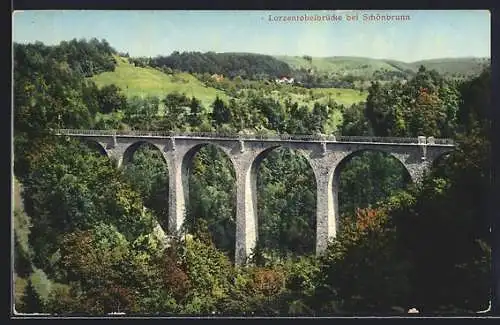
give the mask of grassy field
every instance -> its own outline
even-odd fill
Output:
[[[365,101],[368,95],[365,91],[361,92],[358,90],[351,89],[331,88],[314,88],[313,91],[314,96],[318,96],[323,102],[327,102],[329,98],[330,98],[339,103],[348,106],[358,102]]]
[[[274,91],[270,94],[282,103],[287,97],[301,105],[313,106],[315,102],[319,102],[325,105],[330,99],[342,105],[349,106],[355,103],[361,102],[366,100],[368,94],[366,91],[360,92],[359,90],[338,88],[315,88],[304,90],[297,87],[289,87],[280,91]]]
[[[143,97],[148,95],[155,96],[162,98],[169,93],[174,92],[184,93],[189,97],[194,96],[200,100],[206,108],[211,105],[217,96],[227,101],[227,95],[222,91],[212,88],[207,87],[193,76],[187,73],[180,73],[173,75],[169,75],[155,69],[149,67],[145,68],[140,67],[136,67],[128,62],[125,58],[117,57],[117,66],[114,72],[105,72],[92,77],[98,87],[113,84],[121,88],[125,95],[128,97],[138,96]]]

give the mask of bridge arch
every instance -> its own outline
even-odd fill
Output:
[[[123,154],[123,160],[122,165],[124,165],[131,162],[133,158],[134,153],[141,147],[144,146],[148,146],[152,148],[155,148],[162,153],[162,158],[168,168],[170,168],[168,160],[164,157],[163,153],[163,149],[157,144],[150,141],[145,140],[141,140],[133,143],[126,148]]]
[[[79,140],[81,144],[82,144],[89,148],[93,151],[97,152],[103,156],[110,157],[110,156],[107,151],[104,144],[96,140],[89,138],[80,138]]]
[[[183,177],[185,175],[189,175],[190,170],[192,166],[193,160],[198,152],[203,148],[209,147],[211,146],[216,148],[219,152],[223,153],[226,158],[231,162],[231,166],[234,172],[236,163],[231,155],[227,152],[226,148],[221,146],[216,143],[208,142],[201,142],[203,143],[198,143],[191,146],[183,153],[180,162],[180,166]]]
[[[132,186],[142,197],[144,206],[153,214],[163,231],[169,228],[169,211],[171,208],[169,204],[169,186],[170,168],[169,163],[161,149],[160,145],[147,141],[136,141],[125,148],[123,153],[121,167],[124,176]]]
[[[286,144],[282,145],[273,145],[261,151],[255,158],[251,166],[250,175],[256,232],[256,238],[260,248],[271,249],[282,254],[294,253],[300,255],[314,252],[316,243],[316,177],[308,156],[300,149]],[[272,186],[278,179],[282,184],[285,180],[285,188]],[[287,203],[292,200],[297,204],[291,208]],[[291,192],[287,184],[293,183],[294,188]],[[280,163],[282,167],[270,165],[274,162]],[[271,190],[275,193],[266,194],[265,190]]]
[[[339,163],[334,167],[334,173],[337,174],[341,172],[345,167],[348,164],[354,159],[361,156],[366,153],[375,153],[382,154],[387,157],[391,157],[400,163],[407,175],[410,181],[411,179],[411,174],[406,166],[405,162],[399,154],[395,154],[390,150],[379,149],[365,148],[361,148],[363,149],[358,149],[351,152],[341,159]]]
[[[352,215],[355,208],[365,208],[374,203],[385,198],[398,189],[402,189],[412,182],[411,174],[402,158],[398,154],[394,154],[390,151],[367,148],[363,148],[349,153],[336,165],[331,175],[329,175],[332,186],[333,195],[335,199],[336,217],[341,218],[347,214]],[[340,226],[342,223],[337,220]]]
[[[433,159],[431,163],[431,168],[433,168],[433,169],[445,163],[446,161],[446,160],[450,159],[453,154],[455,154],[455,151],[446,151],[436,155]]]
[[[225,252],[233,259],[236,243],[236,172],[235,163],[232,156],[228,153],[228,149],[212,142],[203,142],[191,146],[184,152],[180,161],[180,169],[182,176],[182,190],[186,215],[184,223],[187,231],[192,231],[198,220],[201,219],[205,221],[215,246]],[[212,204],[217,201],[222,205]]]
[[[453,162],[453,158],[457,152],[455,151],[444,151],[438,153],[434,155],[433,160],[429,162],[429,172],[438,177],[449,176],[452,172],[454,168],[451,162]]]

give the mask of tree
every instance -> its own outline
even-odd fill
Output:
[[[365,103],[361,102],[362,103],[353,104],[345,109],[343,113],[343,122],[340,131],[342,135],[350,136],[367,135],[371,134],[371,128],[369,122],[364,115]]]
[[[79,75],[73,72],[66,63],[50,58],[51,48],[47,47],[40,43],[26,45],[14,44],[14,157],[14,168],[16,175],[22,179],[28,173],[31,166],[26,154],[34,151],[44,140],[43,138],[49,134],[51,129],[68,128],[89,128],[92,123],[92,114],[87,106],[89,102],[82,95],[86,85]]]
[[[315,101],[312,112],[309,115],[308,121],[309,121],[308,125],[309,125],[310,132],[315,133],[324,133],[325,129],[325,126],[329,116],[328,108],[324,105],[321,104]]]
[[[121,93],[119,88],[113,84],[111,85],[107,85],[100,89],[99,94],[99,98],[100,112],[107,114],[110,113],[115,112],[119,110],[126,110],[127,100],[125,96]]]
[[[138,312],[142,306],[146,312],[152,310],[142,303],[159,298],[156,295],[158,290],[164,290],[161,279],[162,265],[158,263],[165,245],[161,244],[162,239],[146,233],[136,237],[133,241],[129,241],[118,230],[115,226],[101,223],[88,230],[71,232],[63,235],[60,262],[68,273],[67,278],[78,293],[76,298],[80,301],[81,308],[86,312],[99,314],[113,312]],[[54,307],[70,309],[76,307],[70,302],[75,298],[67,297],[70,301],[69,306],[61,306],[56,303]],[[70,292],[70,296],[75,294]]]
[[[397,81],[382,85],[376,81],[370,86],[366,104],[365,115],[369,120],[375,135],[380,136],[386,136],[415,137],[420,135],[440,137],[452,136],[456,126],[456,107],[458,103],[458,95],[456,87],[452,83],[445,80],[434,70],[428,71],[421,65],[417,74],[404,85]]]
[[[236,209],[235,184],[235,172],[232,167],[232,164],[228,157],[214,146],[210,145],[200,149],[193,159],[193,163],[191,168],[192,172],[190,176],[189,204],[186,222],[189,228],[192,232],[201,219],[205,220],[210,233],[211,239],[217,248],[233,258],[234,256],[236,224],[234,218]]]
[[[68,274],[67,279],[71,281],[79,281],[85,290],[93,287],[100,288],[104,287],[107,283],[117,277],[115,268],[128,252],[128,243],[124,236],[118,232],[116,228],[102,224],[91,230],[79,230],[65,234],[61,242],[61,263]]]
[[[309,119],[309,108],[304,105],[299,106],[298,103],[289,101],[285,103],[289,112],[289,119],[286,124],[287,128],[286,133],[293,134],[305,134],[309,133],[309,126],[307,123]]]
[[[124,173],[125,177],[131,184],[134,189],[141,194],[145,207],[152,210],[156,218],[165,229],[167,229],[168,213],[168,169],[161,152],[151,145],[141,145],[134,153],[131,161],[126,163],[124,167]]]
[[[252,124],[263,125],[268,129],[275,130],[279,132],[283,130],[285,126],[286,114],[281,104],[276,100],[270,97],[256,96],[252,94],[248,99],[248,105],[253,109],[249,112],[246,113],[250,116],[246,119],[249,122],[244,123],[247,127]],[[255,122],[250,122],[252,119],[253,115]],[[263,119],[265,123],[259,123]],[[237,116],[236,111],[233,115]],[[254,113],[250,112],[254,110]],[[262,118],[255,118],[260,117]]]
[[[117,231],[115,227],[104,224],[100,224],[91,230],[78,230],[64,235],[61,244],[61,264],[68,273],[67,279],[71,281],[77,281],[81,283],[83,289],[86,290],[93,288],[103,288],[112,282],[120,279],[118,272],[115,268],[119,266],[128,253],[129,249],[129,244],[123,235]]]
[[[66,62],[59,62],[44,56],[48,50],[38,45],[23,45],[15,44],[14,49],[14,128],[16,137],[31,137],[47,134],[50,129],[65,128],[89,127],[91,123],[91,115],[82,95],[87,83],[71,70]]]
[[[490,288],[491,270],[491,239],[485,193],[490,192],[490,181],[491,158],[488,121],[481,122],[472,120],[461,121],[464,134],[457,136],[458,149],[450,155],[443,157],[419,188],[411,193],[412,197],[409,203],[396,205],[392,212],[398,231],[399,245],[404,254],[410,256],[414,267],[411,277],[412,284],[415,289],[413,300],[425,310],[474,310],[485,309]],[[485,105],[474,105],[474,109],[487,114],[491,109],[481,95],[488,93],[489,84],[478,82],[484,75],[470,82],[483,85],[472,90],[463,87],[462,105],[469,108],[470,103],[476,101],[481,102]],[[416,234],[426,232],[426,238],[423,242]],[[468,116],[478,116],[473,113]]]
[[[388,198],[396,192],[405,189],[410,180],[408,173],[403,165],[395,158],[381,152],[365,151],[344,161],[339,171],[339,181],[340,181],[338,193],[339,209],[341,216],[354,214],[356,208],[367,208],[376,204],[381,201]]]
[[[58,250],[60,237],[63,233],[88,229],[102,221],[113,224],[130,240],[144,233],[151,233],[153,225],[151,215],[143,211],[143,203],[139,194],[132,189],[123,179],[120,171],[115,169],[109,159],[92,153],[83,145],[79,145],[71,141],[61,139],[39,148],[36,156],[32,158],[34,167],[24,183],[24,191],[23,196],[26,212],[30,215],[33,226],[30,235],[30,240],[35,251],[34,263],[45,270],[56,271],[51,269],[51,257]]]
[[[91,81],[87,81],[86,85],[83,87],[82,92],[83,99],[90,113],[94,118],[99,111],[100,113],[100,104],[99,100],[100,92],[98,88],[95,83]]]
[[[130,127],[135,128],[142,130],[150,130],[153,125],[159,109],[160,100],[156,97],[149,96],[145,98],[141,98],[136,96],[129,100],[127,104],[124,109],[124,120]]]
[[[491,72],[489,68],[483,71],[480,76],[462,84],[460,87],[461,94],[462,99],[459,106],[458,117],[459,122],[464,126],[465,130],[472,130],[475,121],[479,122],[479,126],[484,130],[488,129],[491,119]]]
[[[314,251],[315,243],[314,232],[316,199],[315,192],[315,178],[313,172],[306,159],[291,150],[277,150],[270,153],[262,162],[258,173],[257,184],[259,220],[259,241],[262,248],[268,251],[277,251],[280,256],[308,254]]]
[[[402,258],[396,254],[397,244],[394,230],[384,209],[358,209],[352,219],[345,221],[341,232],[329,246],[326,253],[321,259],[321,274],[325,275],[323,284],[319,289],[316,297],[318,304],[315,308],[329,312],[385,313],[394,312],[394,306],[404,310],[408,304],[410,292],[409,280],[407,276],[410,265]]]
[[[439,137],[440,133],[438,126],[443,125],[442,121],[446,118],[446,114],[439,114],[443,107],[441,101],[437,94],[429,94],[426,89],[421,89],[411,110],[412,114],[408,116],[408,130],[411,135],[421,135]]]
[[[204,243],[197,238],[187,238],[184,245],[183,254],[179,254],[179,261],[182,269],[184,269],[188,277],[191,288],[186,295],[186,302],[183,309],[185,313],[200,313],[207,314],[217,309],[218,304],[228,295],[228,290],[231,286],[230,284],[234,279],[232,267],[228,258],[211,244]]]
[[[395,97],[390,96],[389,92],[390,88],[379,83],[375,82],[370,86],[365,108],[365,114],[373,128],[375,136],[390,136],[395,128],[396,120],[395,113],[394,111]]]
[[[231,112],[225,103],[217,96],[212,105],[212,112],[211,116],[212,122],[215,127],[221,126],[222,124],[227,123],[230,121],[231,117]]]
[[[176,92],[174,92],[167,95],[163,100],[165,106],[166,112],[164,119],[162,121],[162,127],[167,130],[176,130],[182,129],[186,126],[188,117],[189,107],[190,102],[188,98],[183,94]]]
[[[190,108],[190,112],[188,120],[189,120],[189,124],[193,127],[197,127],[201,125],[203,122],[203,114],[204,110],[202,106],[200,101],[194,97],[192,97],[189,107]]]
[[[32,264],[33,250],[29,242],[29,236],[30,232],[31,222],[30,218],[25,213],[15,209],[13,217],[14,219],[14,269],[17,275],[24,278],[28,276],[33,270]]]

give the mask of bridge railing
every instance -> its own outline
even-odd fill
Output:
[[[62,135],[105,136],[156,137],[181,137],[222,138],[252,140],[267,140],[288,141],[292,140],[301,141],[359,142],[382,143],[401,143],[416,144],[420,143],[418,137],[385,137],[363,136],[355,136],[315,135],[279,134],[246,134],[222,133],[200,132],[183,132],[161,131],[125,130],[96,130],[74,129],[61,129],[53,131],[57,134]],[[450,139],[427,138],[427,141],[422,137],[427,144],[453,145],[454,141]]]
[[[344,142],[363,142],[386,143],[418,143],[418,137],[406,137],[408,138],[400,137],[384,137],[362,136],[337,136],[337,141]]]
[[[55,134],[60,135],[88,135],[103,136],[115,135],[117,131],[113,130],[96,130],[76,129],[56,129],[58,130],[53,130]]]
[[[175,134],[173,132],[163,131],[151,131],[133,130],[129,131],[121,130],[116,130],[115,135],[122,136],[156,136],[154,137],[161,136],[171,136]]]
[[[434,144],[445,145],[455,145],[455,141],[453,139],[441,138],[438,138],[434,139]]]

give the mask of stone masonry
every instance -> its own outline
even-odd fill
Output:
[[[338,192],[340,171],[345,163],[352,157],[366,150],[383,151],[396,158],[405,166],[414,182],[418,182],[428,167],[440,156],[455,149],[453,144],[436,144],[435,139],[420,137],[412,143],[402,142],[336,141],[280,139],[246,138],[232,137],[179,135],[169,136],[130,135],[124,134],[120,135],[98,134],[91,132],[84,133],[76,130],[59,134],[78,137],[100,144],[108,156],[116,160],[118,167],[131,158],[134,152],[142,143],[147,142],[152,144],[161,151],[168,167],[169,177],[169,208],[168,233],[173,234],[180,230],[184,221],[189,190],[188,186],[189,170],[193,157],[200,148],[208,144],[218,146],[230,159],[236,173],[236,205],[236,239],[235,262],[243,265],[255,246],[258,237],[257,228],[258,223],[256,182],[259,165],[269,152],[279,147],[283,147],[296,150],[305,156],[314,172],[317,187],[316,232],[316,253],[319,254],[325,250],[329,241],[336,236],[339,220],[337,196]]]

